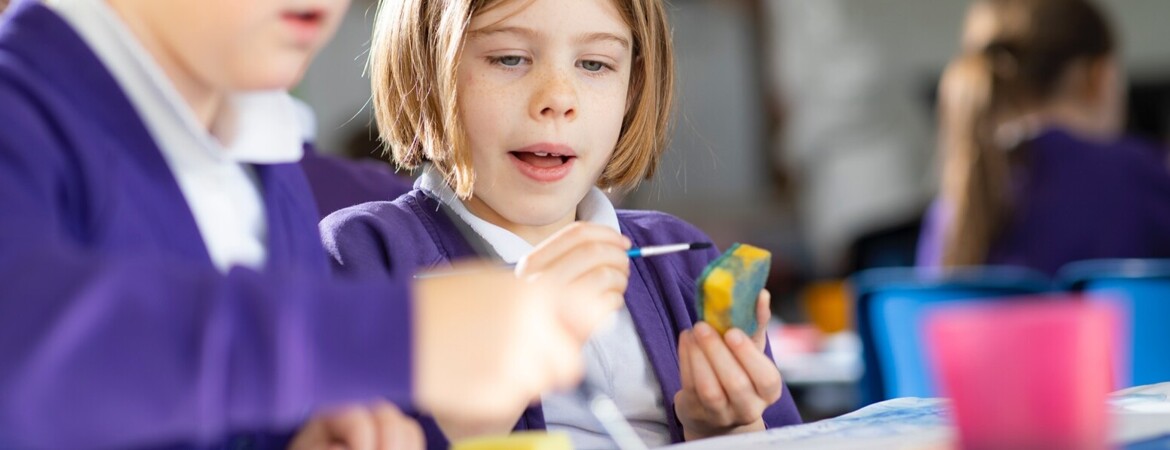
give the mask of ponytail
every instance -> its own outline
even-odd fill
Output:
[[[1010,52],[1001,46],[990,46],[987,50],[966,55],[952,62],[946,69],[941,83],[942,145],[944,153],[942,192],[944,204],[951,208],[943,238],[943,266],[948,267],[982,264],[986,260],[987,251],[1010,213],[1008,148],[1002,148],[996,137],[997,128],[1008,104],[1006,92],[1014,65]]]

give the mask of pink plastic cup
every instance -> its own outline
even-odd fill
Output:
[[[935,375],[944,396],[951,398],[961,448],[967,449],[1108,449],[1109,418],[1106,399],[1115,384],[1121,320],[1117,307],[1076,297],[1044,297],[943,307],[929,313],[926,321],[928,345]]]

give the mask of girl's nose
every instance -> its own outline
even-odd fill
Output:
[[[575,119],[578,102],[577,92],[571,73],[564,73],[567,71],[553,69],[543,74],[537,91],[532,103],[531,110],[534,119],[539,121],[546,120],[560,120],[571,121]]]

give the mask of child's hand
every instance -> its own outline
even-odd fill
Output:
[[[681,389],[675,396],[675,411],[683,426],[685,440],[692,440],[740,432],[764,430],[765,426],[762,417],[763,411],[781,397],[783,383],[773,360],[764,353],[766,341],[766,326],[770,318],[770,292],[762,290],[757,301],[758,329],[750,338],[737,328],[730,330],[722,337],[708,324],[701,322],[680,334],[679,342]]]
[[[474,314],[477,324],[499,327],[498,331],[465,339],[476,345],[473,356],[483,362],[445,370],[446,375],[457,374],[464,378],[436,386],[446,393],[457,391],[450,386],[482,386],[478,393],[508,393],[522,387],[529,397],[503,405],[498,405],[483,414],[473,412],[466,406],[474,400],[462,394],[452,398],[454,408],[435,403],[430,411],[445,434],[453,440],[478,436],[509,433],[530,401],[538,399],[540,393],[577,380],[581,368],[580,349],[597,324],[623,304],[629,269],[627,251],[630,244],[626,238],[609,228],[595,224],[575,223],[561,230],[537,246],[534,251],[518,263],[513,280],[530,290],[539,285],[550,287],[537,298],[528,298],[536,303],[517,311],[521,316],[491,318]],[[491,305],[494,313],[518,300],[519,292],[508,294],[506,286],[476,287],[465,283],[467,293],[450,295],[474,296],[473,301],[480,305]],[[548,368],[554,379],[533,379],[541,373],[531,367]],[[543,321],[530,330],[516,323],[519,319]],[[493,367],[501,367],[503,375],[498,380],[489,380]],[[511,338],[511,343],[489,341],[488,338]],[[515,354],[510,355],[500,349],[513,349]],[[454,357],[443,353],[440,357],[450,360]],[[502,361],[506,365],[502,367],[490,358]],[[450,277],[439,277],[434,280],[454,280]],[[480,297],[512,297],[502,299]],[[497,384],[479,383],[486,380]]]
[[[542,280],[573,294],[576,302],[584,301],[589,302],[600,300],[606,303],[624,304],[624,295],[629,279],[629,258],[626,252],[631,246],[629,239],[612,229],[602,225],[580,222],[576,222],[559,231],[540,244],[516,265],[516,275],[523,279]],[[569,303],[565,305],[566,319],[571,322],[575,321],[580,308],[590,306]],[[580,330],[586,338],[592,329]]]
[[[393,405],[387,402],[379,402],[372,406],[352,406],[330,413],[320,414],[308,422],[295,437],[289,446],[290,450],[397,450],[402,449],[409,450],[425,448],[425,439],[422,431],[417,422],[404,415]]]
[[[621,298],[592,298],[553,282],[552,277],[521,279],[495,265],[465,265],[456,267],[450,275],[416,279],[413,323],[415,402],[422,410],[442,419],[444,424],[478,424],[472,432],[482,431],[481,425],[513,422],[526,405],[545,391],[574,386],[583,374],[582,348],[592,330],[621,306]]]

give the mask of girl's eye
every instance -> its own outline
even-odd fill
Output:
[[[519,56],[500,56],[491,58],[493,63],[498,64],[509,67],[513,67],[518,66],[523,62],[523,57]]]
[[[581,67],[588,71],[593,72],[599,72],[607,68],[606,64],[598,61],[593,61],[587,60],[581,62]]]

